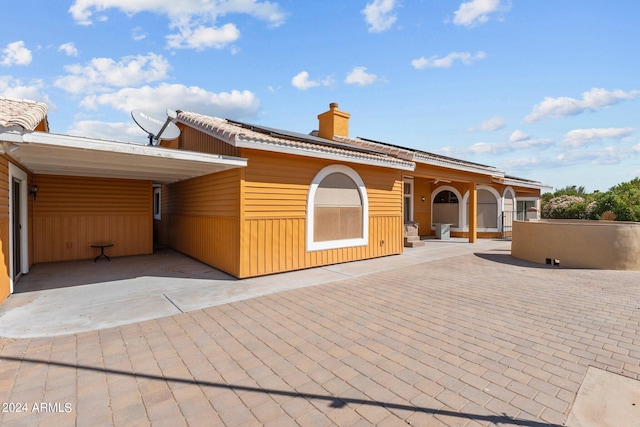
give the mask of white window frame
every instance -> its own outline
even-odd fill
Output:
[[[307,201],[306,236],[306,251],[309,252],[322,250],[343,248],[368,245],[369,229],[368,200],[366,188],[364,183],[356,171],[349,167],[344,165],[330,165],[319,171],[313,179],[309,189]],[[315,196],[319,185],[325,178],[334,173],[341,173],[347,176],[355,182],[361,197],[362,207],[362,238],[346,239],[316,242],[314,239],[314,226]]]
[[[156,220],[161,220],[162,200],[162,196],[161,187],[159,186],[154,186],[153,189],[153,218]],[[158,196],[157,200],[158,200],[157,206],[156,203],[156,195]]]
[[[409,222],[414,222],[414,179],[406,177],[405,176],[403,186],[403,199],[409,199],[409,211],[407,217]],[[404,184],[409,184],[410,190],[409,194],[404,193]]]
[[[527,202],[527,201],[531,202],[531,201],[535,202],[535,206],[533,206],[537,209],[539,218],[541,215],[540,198],[538,197],[517,197],[515,202],[516,204],[516,210],[517,214],[519,214],[518,207],[518,202]],[[522,220],[526,219],[526,210],[522,212],[523,214],[523,218]]]

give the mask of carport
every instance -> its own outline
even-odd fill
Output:
[[[149,254],[153,252],[153,227],[154,209],[159,209],[160,199],[154,197],[154,189],[164,185],[235,168],[247,167],[247,160],[243,158],[202,153],[114,141],[9,128],[0,132],[1,151],[8,156],[9,206],[9,241],[8,262],[11,294],[22,274],[28,273],[32,265],[41,262],[91,259],[97,254],[90,245],[99,241],[109,241],[114,244],[110,255],[123,256]]]

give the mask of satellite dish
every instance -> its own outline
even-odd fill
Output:
[[[172,122],[177,118],[177,114],[175,111],[167,109],[167,119],[160,119],[139,110],[132,110],[131,114],[133,119],[139,127],[149,134],[149,145],[157,145],[160,140],[170,140],[178,138],[180,134],[180,129]]]

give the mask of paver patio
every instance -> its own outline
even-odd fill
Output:
[[[640,373],[640,272],[575,270],[518,262],[509,256],[508,243],[478,252],[429,261],[315,286],[295,289],[124,326],[49,338],[4,340],[0,352],[0,403],[27,404],[26,411],[1,412],[0,426],[201,425],[249,426],[402,425],[431,426],[517,425],[530,426],[563,424],[589,365],[637,379]]]

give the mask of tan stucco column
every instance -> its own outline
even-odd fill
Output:
[[[472,181],[469,185],[469,210],[468,214],[469,222],[469,243],[475,243],[477,239],[477,193],[476,184]]]

